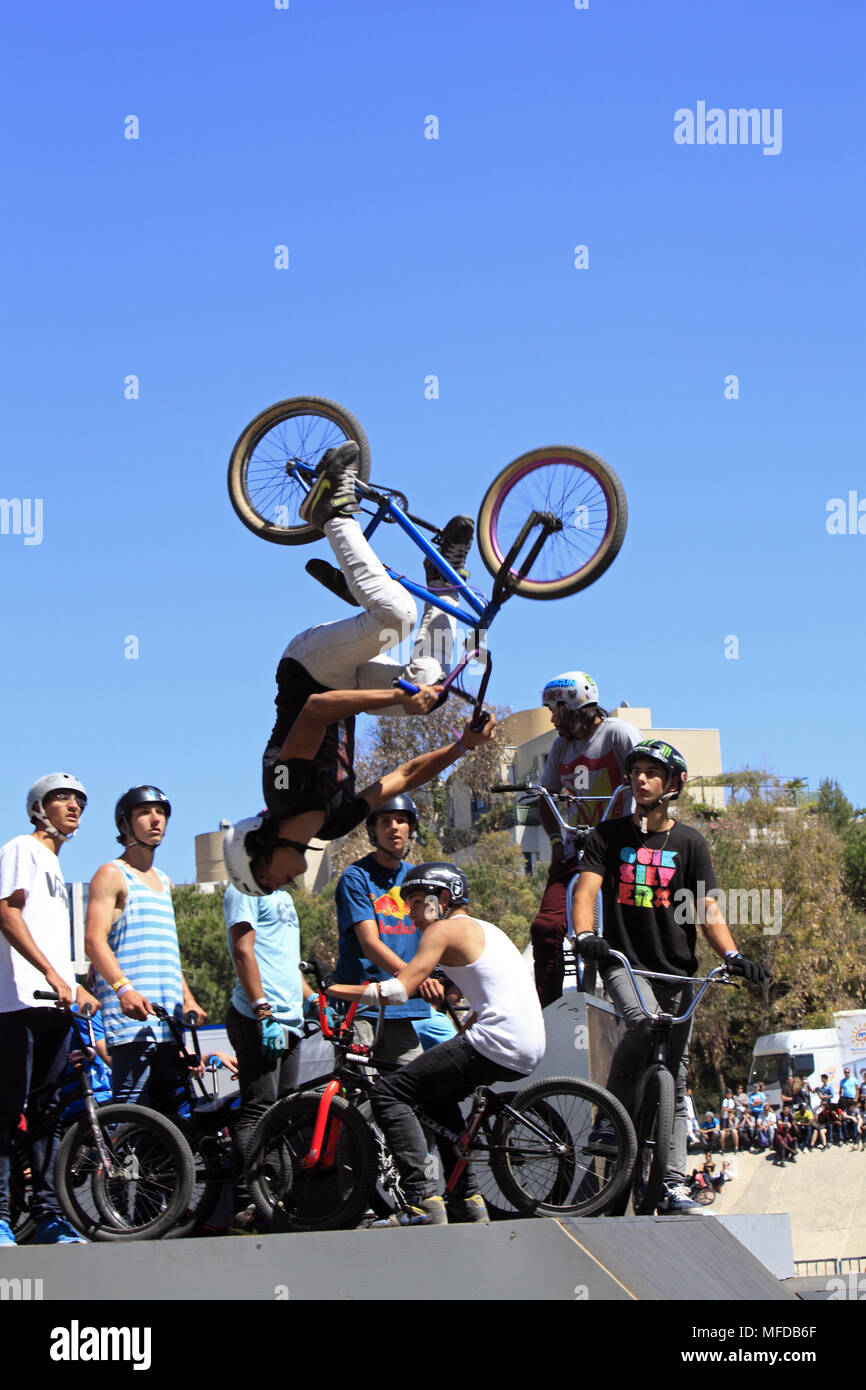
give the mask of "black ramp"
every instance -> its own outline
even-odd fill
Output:
[[[585,1252],[594,1256],[610,1277],[615,1278],[638,1300],[759,1300],[796,1301],[796,1295],[785,1287],[711,1215],[696,1216],[644,1217],[561,1221],[562,1227]]]

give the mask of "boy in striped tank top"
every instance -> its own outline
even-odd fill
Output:
[[[153,865],[154,854],[163,840],[171,808],[167,797],[155,786],[139,786],[126,791],[115,807],[115,822],[124,852],[116,859],[101,866],[90,884],[85,937],[86,951],[96,970],[96,992],[101,1005],[107,1045],[112,1057],[112,1086],[115,1100],[140,1101],[162,1111],[174,1108],[178,1092],[177,1049],[166,1024],[157,1020],[151,1007],[157,1003],[179,1019],[192,1012],[200,1025],[207,1016],[194,1000],[181,969],[170,879]]]

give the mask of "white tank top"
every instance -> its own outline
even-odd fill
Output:
[[[546,1042],[543,1018],[534,983],[518,950],[504,932],[488,922],[473,918],[484,931],[485,943],[482,952],[472,964],[465,966],[444,966],[445,971],[464,995],[477,1017],[465,1035],[472,1047],[491,1060],[524,1075],[534,1070],[544,1055]]]

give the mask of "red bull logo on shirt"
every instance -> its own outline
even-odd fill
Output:
[[[381,934],[409,935],[417,932],[399,888],[395,887],[372,900]]]

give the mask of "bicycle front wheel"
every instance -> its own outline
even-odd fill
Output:
[[[252,1133],[247,1150],[247,1180],[258,1214],[277,1231],[344,1229],[354,1226],[370,1201],[377,1178],[377,1153],[373,1135],[357,1109],[340,1096],[332,1097],[318,1161],[308,1168],[303,1163],[309,1152],[321,1100],[320,1092],[300,1092],[280,1100],[265,1113]]]
[[[187,1211],[194,1175],[193,1157],[185,1138],[167,1118],[143,1106],[120,1103],[101,1106],[96,1114],[102,1139],[112,1161],[106,1169],[97,1139],[86,1116],[68,1130],[59,1144],[55,1165],[55,1182],[59,1202],[68,1220],[90,1240],[112,1242],[157,1238],[165,1234]]]
[[[477,523],[477,543],[485,565],[491,574],[498,577],[513,544],[532,513],[545,514],[560,528],[548,535],[528,575],[521,572],[521,557],[525,558],[538,531],[535,527],[508,569],[509,588],[525,597],[544,600],[564,597],[589,586],[609,567],[621,547],[627,524],[627,503],[623,486],[611,467],[593,453],[570,446],[553,446],[532,451],[516,459],[492,482],[482,502]]]
[[[567,1078],[555,1078],[531,1084],[520,1091],[500,1118],[494,1136],[491,1155],[493,1170],[503,1194],[524,1215],[593,1216],[605,1210],[627,1186],[635,1158],[636,1141],[633,1127],[624,1106],[602,1087],[592,1082]]]
[[[336,402],[316,397],[295,397],[280,401],[264,410],[245,427],[231,453],[228,474],[228,487],[232,506],[244,525],[261,538],[279,544],[304,544],[321,539],[321,532],[298,518],[298,508],[307,492],[290,470],[297,465],[308,477],[326,449],[352,439],[359,445],[358,476],[365,483],[370,474],[370,451],[366,436],[357,419]]]
[[[637,1119],[637,1155],[632,1182],[632,1202],[635,1213],[639,1215],[653,1215],[663,1195],[664,1184],[668,1166],[675,1111],[675,1085],[673,1076],[666,1067],[658,1066],[647,1073]]]

